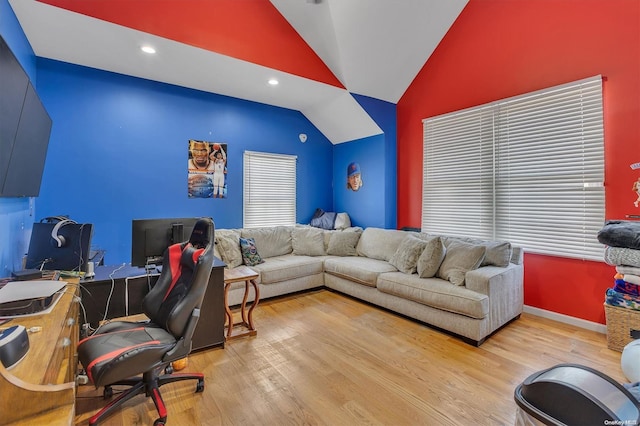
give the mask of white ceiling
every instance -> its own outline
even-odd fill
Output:
[[[327,84],[156,36],[31,0],[8,0],[12,7],[36,55],[47,58],[268,104],[300,111],[334,144],[345,142],[382,133],[381,129],[352,97],[351,92],[394,103],[398,101],[469,0],[269,0],[343,84],[346,90]],[[141,55],[139,45],[151,42],[159,53],[153,56]],[[275,76],[281,83],[275,87],[266,85],[264,81]],[[198,67],[184,67],[183,64],[198,64]]]

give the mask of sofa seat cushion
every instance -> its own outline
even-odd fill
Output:
[[[264,263],[250,267],[261,275],[255,281],[260,284],[266,284],[280,282],[321,273],[323,272],[323,261],[324,257],[298,256],[299,255],[287,255],[272,257],[264,259]]]
[[[414,301],[435,308],[440,309],[478,319],[483,319],[489,314],[489,299],[487,295],[481,294],[461,286],[456,286],[445,280],[437,278],[420,278],[415,274],[405,274],[401,272],[389,272],[378,275],[377,289],[382,292]]]
[[[376,282],[379,274],[384,272],[397,271],[397,269],[386,261],[356,256],[350,257],[330,257],[325,260],[324,265],[325,272],[334,275],[365,285],[372,287],[376,287]]]

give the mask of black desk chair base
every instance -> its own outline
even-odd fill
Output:
[[[110,415],[124,403],[134,397],[140,394],[145,394],[146,397],[152,398],[158,412],[159,418],[154,421],[154,426],[162,426],[166,424],[167,418],[167,411],[159,389],[163,385],[170,383],[187,380],[196,380],[197,382],[195,393],[199,393],[204,391],[204,375],[199,373],[184,373],[160,374],[170,363],[153,371],[144,373],[142,377],[123,380],[104,387],[103,394],[106,400],[113,396],[113,386],[130,386],[130,388],[124,391],[88,420],[90,425],[97,425],[104,419]]]

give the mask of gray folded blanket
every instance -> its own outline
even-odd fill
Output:
[[[605,262],[610,265],[622,265],[635,267],[640,268],[640,250],[625,248],[609,246],[605,248],[604,257]]]
[[[599,242],[608,246],[615,247],[619,247],[636,249],[640,249],[640,222],[635,221],[626,221],[612,220],[606,222],[603,228],[598,233],[597,237]]]

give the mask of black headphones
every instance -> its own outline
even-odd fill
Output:
[[[68,217],[62,216],[58,216],[54,217],[50,217],[44,218],[41,222],[45,221],[47,223],[56,223],[52,230],[51,234],[52,240],[52,245],[60,248],[65,246],[66,242],[65,237],[59,234],[59,230],[64,226],[70,224],[76,224],[75,220],[68,219]]]

